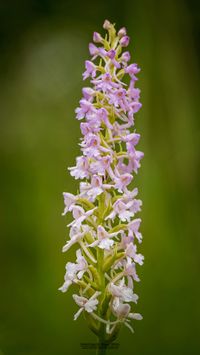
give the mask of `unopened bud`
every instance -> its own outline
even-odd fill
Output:
[[[126,36],[127,32],[125,27],[121,28],[118,32],[118,36],[121,38],[125,36]]]
[[[121,38],[120,41],[120,45],[123,47],[127,47],[129,43],[130,38],[128,37],[130,36],[125,36]]]
[[[105,20],[103,26],[104,29],[109,30],[112,28],[112,24],[107,20]]]
[[[100,34],[98,32],[94,32],[93,35],[93,41],[96,43],[101,43],[102,42],[102,38]]]

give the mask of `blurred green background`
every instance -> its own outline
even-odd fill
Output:
[[[76,192],[76,185],[67,172],[67,166],[72,166],[79,152],[78,141],[80,136],[79,123],[75,120],[74,111],[81,96],[83,61],[88,58],[88,45],[94,30],[100,31],[105,18],[117,23],[118,28],[125,25],[131,38],[130,49],[133,61],[138,63],[142,70],[138,84],[142,91],[143,108],[136,118],[136,126],[142,137],[140,148],[146,154],[136,180],[144,205],[142,214],[144,241],[140,249],[145,256],[145,265],[138,271],[142,282],[135,288],[140,297],[137,309],[144,317],[143,322],[135,322],[135,335],[131,334],[126,327],[119,336],[120,349],[109,351],[113,354],[162,355],[200,354],[200,300],[199,269],[200,251],[199,227],[200,213],[199,202],[200,124],[199,120],[200,56],[199,36],[200,32],[200,7],[197,1],[176,0],[160,1],[152,0],[96,1],[32,0],[0,1],[0,110],[1,128],[0,132],[1,194],[1,282],[0,355],[38,355],[93,354],[93,350],[80,350],[80,342],[95,342],[95,338],[87,328],[82,317],[74,323],[73,315],[77,308],[71,298],[72,290],[65,295],[57,291],[63,280],[65,262],[73,255],[62,254],[61,249],[67,236],[66,221],[61,215],[63,208],[62,191]]]

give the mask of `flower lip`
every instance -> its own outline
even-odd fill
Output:
[[[112,49],[107,52],[107,56],[111,59],[114,59],[116,54],[116,51],[113,49]]]

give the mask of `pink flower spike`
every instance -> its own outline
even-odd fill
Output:
[[[130,40],[125,27],[116,30],[115,25],[106,20],[103,26],[107,33],[103,36],[97,32],[93,32],[93,43],[89,44],[90,57],[85,62],[85,68],[82,76],[83,80],[88,80],[87,85],[82,90],[82,97],[75,111],[76,118],[80,123],[81,136],[78,145],[80,152],[73,167],[68,168],[71,176],[78,182],[71,192],[63,192],[64,202],[64,215],[69,212],[72,218],[67,223],[67,239],[62,250],[66,253],[72,246],[72,251],[75,261],[66,263],[64,281],[59,290],[64,293],[76,284],[77,294],[73,294],[73,298],[78,307],[77,311],[74,316],[75,321],[84,312],[89,324],[93,324],[95,333],[99,328],[108,340],[118,328],[124,325],[133,332],[132,321],[141,319],[142,315],[133,312],[132,305],[137,303],[138,297],[135,293],[134,287],[136,282],[140,281],[137,272],[137,268],[144,263],[144,256],[140,254],[139,245],[143,239],[140,230],[141,219],[136,214],[141,211],[142,202],[138,197],[138,190],[133,179],[140,167],[141,161],[144,154],[137,147],[140,141],[140,134],[136,132],[135,121],[135,114],[141,109],[140,96],[140,91],[137,87],[137,75],[140,70],[137,64],[129,62],[131,57],[129,52],[126,48]],[[75,188],[76,194],[72,193]],[[104,309],[102,313],[102,304]]]

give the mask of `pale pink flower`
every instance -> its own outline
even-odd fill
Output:
[[[70,231],[70,238],[64,246],[63,245],[62,251],[64,252],[68,251],[71,247],[71,246],[75,244],[81,240],[82,240],[86,233],[87,233],[91,230],[90,229],[87,225],[83,225],[82,224],[81,229],[76,228],[78,227],[72,226],[72,227]]]
[[[138,240],[140,244],[142,240],[142,235],[138,230],[140,226],[141,222],[141,220],[142,219],[138,218],[136,219],[135,219],[128,224],[128,236],[131,237],[136,236],[136,237]]]
[[[99,225],[97,229],[97,240],[93,242],[93,243],[88,246],[92,247],[97,246],[102,249],[110,250],[110,249],[113,245],[114,244],[114,240],[110,238],[115,237],[116,237],[118,233],[122,232],[120,231],[119,231],[116,233],[111,233],[107,232],[103,226]]]
[[[63,192],[64,202],[65,206],[64,211],[62,214],[63,215],[65,215],[69,210],[72,205],[75,204],[75,203],[77,199],[78,198],[74,195],[70,193]]]
[[[93,79],[96,75],[96,67],[92,62],[87,60],[85,63],[86,70],[83,74],[83,80],[84,80],[91,76]]]
[[[84,310],[89,313],[91,313],[98,308],[97,307],[97,306],[99,302],[97,298],[101,292],[95,292],[93,296],[88,299],[86,297],[80,296],[75,294],[72,296],[78,306],[80,306],[80,308],[76,314],[74,316],[74,320],[76,320],[82,312]]]
[[[135,244],[131,243],[129,244],[128,244],[125,251],[126,255],[127,256],[133,259],[135,263],[138,263],[139,265],[143,265],[144,257],[141,253],[137,254],[137,246]]]
[[[124,282],[124,278],[120,281],[119,285],[115,285],[114,283],[111,283],[109,287],[109,290],[112,295],[113,296],[119,298],[121,301],[126,302],[132,302],[137,303],[138,297],[137,295],[133,293],[133,289],[126,286]]]
[[[71,176],[72,176],[76,179],[82,179],[86,177],[89,177],[89,173],[88,171],[89,167],[88,158],[83,156],[76,158],[76,165],[77,166],[68,168],[70,171]]]

